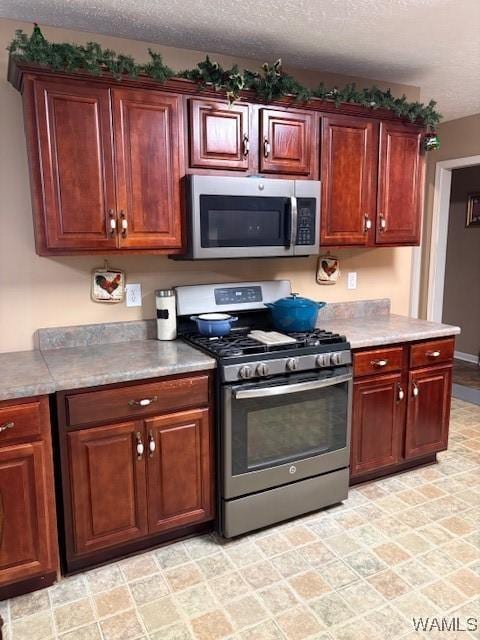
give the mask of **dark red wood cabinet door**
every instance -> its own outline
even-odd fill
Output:
[[[137,445],[144,442],[143,424],[139,422],[122,423],[69,432],[67,436],[67,443],[70,468],[70,485],[72,509],[72,523],[75,554],[81,554],[138,538],[147,534],[146,487],[145,455],[138,456]]]
[[[411,371],[409,375],[408,404],[405,449],[405,457],[409,459],[445,450],[448,444],[452,375],[452,365],[436,367],[429,367]]]
[[[96,250],[116,248],[116,233],[111,233],[110,221],[115,215],[115,199],[110,99],[109,88],[100,88],[81,83],[71,83],[39,80],[34,83],[42,191],[45,244],[48,250]]]
[[[22,580],[55,568],[56,564],[56,551],[52,546],[52,540],[57,538],[51,530],[52,520],[49,512],[51,501],[49,491],[53,492],[53,486],[50,486],[51,474],[46,472],[46,466],[52,463],[47,457],[50,452],[46,443],[36,442],[0,448],[0,586]]]
[[[223,102],[211,101],[196,99],[190,99],[189,103],[190,111],[190,136],[189,141],[190,167],[217,169],[247,170],[249,166],[249,150],[250,146],[249,133],[249,105],[235,104],[230,107]]]
[[[399,373],[377,376],[354,383],[353,412],[352,427],[351,470],[352,477],[398,463],[401,455],[401,442],[405,412],[406,391],[402,386],[402,377]]]
[[[114,133],[115,138],[117,203],[119,222],[119,247],[124,248],[149,249],[173,249],[181,247],[180,170],[181,96],[145,90],[113,89]]]
[[[270,173],[310,176],[313,171],[314,136],[313,115],[308,113],[297,113],[264,108],[260,110],[260,135],[259,148],[260,160],[259,164],[261,172]]]
[[[368,119],[337,115],[323,117],[321,122],[322,134],[321,158],[322,203],[321,245],[366,245],[373,240],[376,212],[377,160],[378,138],[378,123]]]
[[[420,243],[421,219],[423,204],[423,196],[425,155],[422,150],[422,132],[417,128],[401,123],[382,122],[380,126],[380,139],[378,193],[376,236],[376,244],[399,244],[414,245]]]
[[[213,472],[210,417],[208,409],[195,409],[145,420],[148,446],[148,493],[149,527],[151,533],[162,531],[208,520],[213,518]]]

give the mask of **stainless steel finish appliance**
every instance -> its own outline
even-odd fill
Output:
[[[345,337],[318,329],[312,332],[289,334],[286,342],[277,334],[270,334],[271,320],[264,303],[289,295],[291,287],[289,281],[270,281],[181,287],[177,287],[178,334],[191,344],[216,357],[218,369],[217,410],[219,531],[228,538],[341,501],[347,497],[352,390],[351,351]],[[204,312],[221,309],[239,316],[236,328],[228,336],[212,339],[197,334],[189,319],[190,314],[200,312],[203,304]],[[277,339],[260,341],[265,332]]]
[[[198,259],[287,256],[305,256],[318,254],[320,227],[320,182],[307,180],[291,180],[250,177],[232,177],[201,175],[191,175],[186,178],[188,229],[186,254],[179,258]]]

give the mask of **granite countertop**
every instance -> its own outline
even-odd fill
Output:
[[[40,351],[20,351],[22,352],[4,353],[0,353],[0,400],[6,400],[24,397],[49,394],[54,392],[56,387]]]
[[[168,342],[162,342],[155,340],[142,340],[111,344],[52,349],[42,353],[55,385],[55,390],[61,390],[102,385],[120,382],[152,378],[212,369],[216,366],[215,360],[179,340]]]
[[[217,365],[215,360],[181,341],[161,342],[154,339],[155,331],[154,320],[42,329],[37,332],[36,340],[39,350],[0,354],[0,400],[48,394],[61,390],[86,387],[159,377],[212,369]],[[460,333],[459,327],[415,319],[390,313],[390,300],[382,299],[344,303],[331,303],[318,314],[318,327],[346,335],[353,349],[436,338]]]
[[[387,314],[383,315],[336,319],[329,319],[324,321],[319,317],[318,326],[324,329],[336,332],[346,336],[353,349],[378,346],[397,343],[414,341],[456,335],[461,332],[460,327],[417,319],[395,314]]]

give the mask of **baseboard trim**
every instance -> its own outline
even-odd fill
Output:
[[[454,351],[454,358],[460,360],[471,363],[476,364],[477,364],[479,360],[478,356],[458,351]]]
[[[452,396],[457,399],[461,400],[475,404],[480,405],[480,390],[453,383],[452,388]]]

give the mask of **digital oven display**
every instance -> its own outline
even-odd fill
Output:
[[[260,286],[248,286],[244,287],[231,287],[217,288],[214,291],[216,305],[227,305],[243,303],[253,303],[262,301],[262,291]]]

